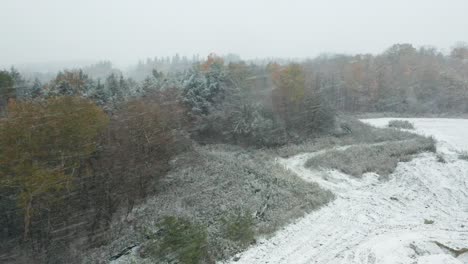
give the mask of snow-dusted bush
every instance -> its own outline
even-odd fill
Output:
[[[458,156],[459,159],[468,161],[468,152],[464,151],[462,152],[460,152]]]
[[[246,246],[250,244],[255,241],[254,236],[255,238],[255,232],[253,228],[255,223],[254,218],[251,212],[247,211],[243,212],[239,210],[238,212],[232,213],[224,218],[222,222],[224,226],[225,237],[236,242],[239,242],[242,246]]]
[[[431,138],[418,137],[420,138],[402,141],[396,141],[373,145],[362,145],[352,146],[343,150],[332,150],[313,157],[306,162],[306,167],[319,169],[321,168],[336,169],[344,173],[356,177],[360,177],[367,172],[374,172],[382,176],[387,176],[393,172],[399,162],[405,162],[411,160],[413,155],[423,152],[435,152],[435,141]]]
[[[377,143],[387,141],[394,141],[418,138],[418,135],[404,131],[386,128],[378,128],[371,126],[351,117],[339,116],[337,119],[334,129],[330,129],[330,133],[327,135],[323,135],[320,137],[312,138],[303,143],[297,144],[290,144],[277,149],[275,151],[279,156],[286,157],[306,152],[313,152],[324,149],[332,148],[338,146],[368,143]]]
[[[269,117],[266,110],[261,105],[253,103],[245,103],[232,108],[226,120],[226,124],[229,128],[230,135],[234,138],[234,142],[240,142],[246,144],[260,146],[271,146],[284,144],[286,140],[285,130],[281,125],[274,121],[271,115]]]
[[[445,157],[442,153],[438,153],[436,156],[436,160],[441,163],[447,163],[447,161]]]
[[[207,248],[207,234],[206,227],[201,225],[192,223],[186,219],[169,216],[163,218],[161,222],[158,225],[159,232],[156,234],[149,234],[150,242],[146,244],[144,250],[146,255],[152,259],[156,263],[171,263],[175,262],[183,264],[194,264],[206,262],[206,259],[208,255]]]
[[[388,127],[402,129],[414,129],[414,125],[410,122],[406,120],[392,120],[388,122]]]
[[[287,142],[287,136],[283,125],[275,120],[272,113],[267,110],[264,106],[249,99],[241,99],[247,96],[239,91],[231,90],[230,97],[225,99],[224,103],[215,108],[211,108],[210,113],[202,116],[198,118],[193,135],[199,142],[210,143],[227,143],[259,147],[283,145]]]

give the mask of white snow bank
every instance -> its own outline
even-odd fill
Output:
[[[414,124],[415,128],[415,132],[423,135],[432,136],[438,140],[443,142],[444,145],[447,144],[451,146],[455,150],[468,150],[468,140],[466,136],[468,133],[468,119],[458,119],[436,118],[379,118],[375,119],[370,119],[360,120],[378,127],[387,127],[389,121],[394,120],[406,120]]]
[[[324,172],[314,172],[304,168],[304,162],[313,154],[302,154],[281,161],[286,167],[306,180],[318,182],[322,186],[335,192],[337,199],[329,205],[305,217],[277,232],[272,238],[262,240],[256,245],[239,255],[240,259],[236,263],[361,263],[365,264],[378,263],[392,264],[405,263],[468,263],[467,254],[457,257],[437,245],[436,241],[455,249],[468,247],[468,161],[457,160],[455,151],[468,150],[468,120],[456,119],[402,119],[412,122],[416,128],[416,132],[434,136],[438,140],[438,149],[448,156],[447,163],[438,162],[433,154],[422,154],[411,162],[400,163],[388,181],[380,182],[371,173],[362,179],[352,178],[336,171]],[[376,126],[386,126],[391,118],[364,120]]]

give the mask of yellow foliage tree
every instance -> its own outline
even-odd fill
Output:
[[[296,63],[292,63],[282,68],[275,64],[270,66],[270,70],[273,82],[276,88],[273,94],[273,98],[277,111],[285,121],[288,127],[291,120],[298,110],[302,103],[305,95],[305,74],[302,66]]]
[[[24,238],[28,238],[35,200],[45,194],[65,188],[73,176],[81,161],[93,153],[97,147],[95,141],[98,134],[108,124],[108,117],[102,110],[93,103],[85,99],[74,97],[57,97],[41,102],[22,102],[10,101],[6,117],[0,119],[0,187],[14,189],[18,195],[18,202],[24,213]]]

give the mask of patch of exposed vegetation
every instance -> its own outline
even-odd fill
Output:
[[[424,219],[424,224],[434,224],[434,220],[426,219]]]
[[[468,161],[468,152],[464,151],[463,151],[458,154],[458,158],[462,160]]]
[[[391,141],[397,141],[420,138],[420,136],[410,132],[387,128],[377,128],[366,124],[356,119],[344,116],[340,116],[337,120],[335,129],[327,136],[323,136],[312,139],[302,144],[292,144],[273,150],[276,154],[283,157],[287,157],[302,153],[311,152],[342,146],[358,144],[370,144]]]
[[[344,173],[356,177],[360,177],[367,172],[374,172],[382,176],[387,176],[393,172],[399,162],[405,162],[411,160],[413,155],[423,152],[435,152],[435,143],[434,139],[430,138],[419,137],[419,138],[409,140],[389,142],[383,144],[371,145],[364,145],[352,146],[344,150],[334,150],[323,153],[313,157],[306,162],[306,167],[313,168],[321,168],[336,169]]]
[[[249,212],[242,212],[238,212],[230,215],[223,219],[222,220],[224,227],[225,237],[233,241],[239,242],[243,246],[247,246],[255,241],[255,232],[253,228],[255,223],[253,215]]]
[[[159,232],[151,237],[151,241],[145,246],[145,254],[153,261],[157,263],[172,263],[191,264],[202,263],[202,261],[206,261],[208,256],[207,247],[207,228],[201,225],[192,223],[186,219],[174,217],[164,217],[160,224],[158,226]]]
[[[458,248],[456,249],[448,246],[437,241],[434,241],[435,244],[445,251],[446,251],[452,255],[456,258],[460,257],[459,256],[468,252],[468,248]]]
[[[388,127],[392,128],[405,129],[414,129],[414,125],[410,122],[406,120],[392,120],[388,122]]]
[[[436,158],[437,162],[442,163],[447,163],[447,160],[446,160],[444,155],[440,153],[439,152],[436,156]]]

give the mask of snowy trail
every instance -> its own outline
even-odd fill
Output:
[[[448,263],[468,263],[468,253],[459,255],[440,246],[440,244],[456,250],[468,247],[468,162],[457,159],[456,151],[468,150],[468,120],[456,119],[410,119],[415,124],[418,133],[435,136],[439,140],[438,146],[446,157],[447,163],[437,162],[434,154],[422,154],[411,162],[399,164],[389,181],[378,182],[376,175],[369,174],[361,179],[355,179],[336,171],[326,172],[314,172],[304,168],[304,163],[313,153],[299,155],[280,161],[288,168],[306,180],[316,182],[325,188],[332,190],[337,196],[336,200],[327,206],[304,217],[279,231],[271,239],[263,240],[239,255],[240,259],[236,263],[359,263],[367,264],[376,263]],[[364,120],[376,126],[385,126],[390,119]],[[435,221],[430,225],[424,221]]]

